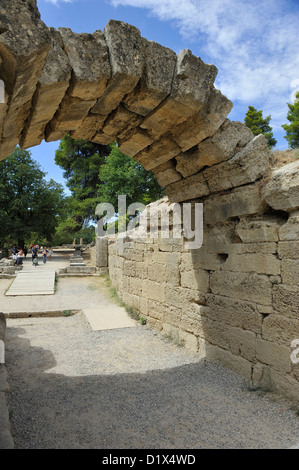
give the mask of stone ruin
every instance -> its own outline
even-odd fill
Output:
[[[186,49],[178,53],[140,36],[139,29],[119,21],[110,20],[103,31],[96,31],[92,34],[77,34],[66,28],[48,28],[41,20],[35,0],[2,0],[0,8],[0,78],[5,84],[5,103],[0,104],[0,158],[5,158],[18,144],[25,149],[46,142],[58,140],[66,135],[103,144],[117,142],[121,151],[133,157],[147,169],[153,171],[161,185],[165,187],[167,198],[155,203],[157,207],[175,202],[202,202],[204,206],[204,243],[199,250],[185,250],[183,240],[116,238],[97,240],[97,267],[108,268],[113,284],[125,302],[143,315],[152,326],[176,338],[195,351],[232,369],[260,387],[277,391],[299,402],[299,369],[292,350],[292,342],[299,337],[299,164],[295,151],[271,152],[263,135],[255,137],[243,123],[230,121],[227,117],[233,105],[214,85],[217,70],[215,66],[206,64]]]

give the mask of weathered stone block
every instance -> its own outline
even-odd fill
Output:
[[[158,182],[161,186],[165,186],[178,181],[182,179],[182,176],[176,170],[175,166],[175,162],[174,160],[170,160],[156,167],[153,171],[158,181]]]
[[[180,153],[180,149],[173,139],[168,135],[162,137],[158,140],[154,142],[148,147],[143,150],[136,155],[135,154],[135,158],[146,170],[151,170],[166,162],[174,157]]]
[[[102,115],[96,114],[88,114],[82,121],[81,125],[77,129],[70,132],[70,136],[74,139],[80,139],[91,140],[95,137],[98,132],[103,134],[101,130],[105,121],[107,117]],[[108,142],[110,143],[113,141],[113,137],[108,136],[107,138],[112,139]]]
[[[130,277],[129,282],[129,292],[132,294],[138,295],[139,297],[142,295],[143,289],[143,280],[138,278]]]
[[[251,219],[243,218],[240,222],[236,227],[236,234],[239,236],[243,243],[247,243],[272,242],[272,241],[277,242],[278,240],[278,232],[280,227],[282,223],[281,219],[273,217],[263,216],[263,218],[255,219]]]
[[[48,142],[55,141],[63,138],[67,134],[71,131],[77,129],[82,123],[83,119],[84,119],[95,102],[95,100],[89,101],[82,100],[78,98],[70,96],[67,92],[57,112],[51,122],[47,125],[45,135],[45,140]]]
[[[234,154],[248,143],[253,137],[252,133],[242,122],[231,122],[227,118],[218,131],[214,135],[187,152],[182,153],[176,157],[177,163],[177,170],[185,177],[189,176],[196,173],[204,167],[215,165],[234,156]]]
[[[275,343],[261,339],[257,338],[256,343],[256,356],[259,361],[272,367],[277,370],[279,370],[290,373],[291,369],[290,348],[285,346],[279,345]]]
[[[241,329],[252,331],[259,334],[261,333],[262,323],[263,318],[256,307],[255,303],[240,300],[223,296],[207,293],[205,297],[207,305],[210,311],[210,318],[215,321],[217,321],[236,327],[243,328]]]
[[[96,266],[99,267],[107,267],[108,265],[108,241],[107,237],[96,237]]]
[[[284,396],[289,398],[295,403],[299,403],[298,396],[299,398],[299,381],[289,375],[282,372],[279,372],[272,368],[264,364],[257,363],[254,367],[253,372],[253,382],[261,387],[266,390],[269,390],[273,392],[277,392]]]
[[[182,254],[181,271],[198,269],[205,270],[203,269],[210,270],[217,270],[221,266],[223,262],[220,257],[216,254],[207,253],[204,249],[204,246],[198,250],[192,250],[192,252],[187,252]]]
[[[146,131],[138,127],[137,127],[127,136],[122,140],[119,141],[119,149],[124,153],[131,156],[135,156],[139,152],[150,145],[154,140]]]
[[[172,305],[180,309],[184,309],[184,311],[194,302],[202,304],[206,303],[205,302],[205,296],[204,292],[199,292],[198,288],[194,289],[191,289],[179,286],[176,287],[172,286],[166,286],[165,293],[165,303],[168,305]]]
[[[222,125],[232,108],[232,102],[227,99],[219,90],[212,88],[212,89],[207,102],[199,112],[193,116],[189,118],[182,124],[172,127],[171,133],[175,141],[184,152],[195,146],[207,138],[212,136],[219,128]]]
[[[197,174],[189,177],[176,182],[170,184],[166,186],[166,192],[170,202],[179,202],[206,196],[209,194],[209,189],[205,180],[202,173]]]
[[[254,272],[258,274],[276,275],[280,274],[280,262],[275,255],[271,254],[255,253],[248,253],[244,254],[240,254],[230,255],[223,265],[221,267],[222,270],[226,270],[238,272]]]
[[[109,61],[109,56],[108,49],[103,32],[98,30],[92,34],[82,33],[78,34],[73,32],[68,28],[58,28],[62,38],[64,46],[64,50],[68,57],[73,70],[71,86],[69,91],[69,95],[88,101],[101,97],[106,88],[108,81],[111,76],[111,67]]]
[[[69,89],[59,109],[47,129],[46,141],[50,141],[57,140],[57,136],[61,135],[62,131],[70,131],[78,129],[91,108],[95,105],[97,99],[101,97],[105,90],[109,79],[111,75],[111,69],[108,56],[108,48],[106,44],[103,32],[97,31],[93,34],[78,34],[73,32],[68,28],[59,28],[63,43],[64,50],[68,57],[72,70],[72,77]]]
[[[16,267],[14,266],[4,266],[3,269],[3,273],[8,274],[14,274],[15,272]]]
[[[170,94],[171,90],[173,77],[176,65],[176,55],[173,51],[154,42],[143,39],[144,45],[145,63],[145,67],[143,75],[140,81],[133,91],[125,97],[124,102],[127,109],[142,116],[146,116],[155,108]]]
[[[292,211],[299,208],[299,161],[294,161],[272,172],[271,179],[262,189],[263,196],[268,204],[275,210]]]
[[[298,286],[299,278],[299,259],[292,260],[290,259],[282,259],[281,262],[281,270],[282,280],[283,284]]]
[[[282,241],[278,243],[278,254],[281,259],[289,259],[298,260],[299,258],[299,241]]]
[[[47,124],[53,117],[63,99],[69,85],[71,76],[71,66],[68,57],[63,49],[63,42],[60,33],[52,28],[49,31],[51,35],[51,48],[47,56],[45,64],[34,95],[30,115],[22,134],[20,145],[23,148],[28,148],[40,144],[45,136],[45,129]]]
[[[92,108],[92,113],[96,114],[107,115],[118,106],[124,96],[132,91],[142,76],[144,64],[144,43],[140,35],[140,30],[121,21],[110,20],[104,29],[104,36],[109,49],[109,58],[111,66],[112,74],[111,78],[103,95],[98,99],[96,105]]]
[[[193,269],[193,270],[181,272],[181,285],[182,287],[186,287],[192,289],[198,289],[198,290],[203,292],[207,292],[209,288],[209,274],[205,271],[201,269]]]
[[[299,318],[299,294],[298,290],[297,285],[292,286],[288,286],[281,284],[273,287],[273,306],[274,312],[280,314],[290,316],[297,319]]]
[[[167,323],[163,323],[162,326],[162,334],[166,335],[166,336],[171,338],[176,344],[182,345],[187,349],[192,350],[190,351],[197,352],[198,350],[198,338],[194,335],[175,327],[174,326]]]
[[[299,338],[299,318],[294,318],[283,315],[274,314],[270,314],[263,320],[262,331],[262,335],[263,339],[287,346],[290,346],[292,341],[297,338]]]
[[[264,135],[260,134],[252,139],[243,149],[238,152],[231,158],[225,162],[219,164],[205,170],[204,171],[204,175],[211,192],[217,192],[253,182],[265,175],[269,167],[269,163],[270,151],[267,145],[268,142]]]
[[[217,73],[216,67],[206,64],[198,57],[193,56],[191,51],[185,49],[179,53],[177,59],[176,70],[172,84],[172,90],[170,96],[152,113],[143,121],[141,127],[145,129],[156,139],[170,130],[174,124],[179,124],[185,121],[188,117],[193,116],[197,111],[203,107],[208,97]]]
[[[0,157],[4,158],[13,151],[19,141],[24,124],[29,115],[33,95],[42,72],[51,41],[48,29],[41,19],[35,2],[30,4],[30,9],[27,3],[16,0],[1,0],[0,27],[0,55],[2,60],[1,67],[1,78],[4,82],[8,107],[4,121],[2,117],[2,137],[0,145]]]
[[[164,302],[165,298],[165,288],[164,284],[149,280],[143,280],[142,295],[146,298],[154,300],[161,302]]]
[[[162,322],[166,322],[174,326],[180,327],[181,310],[173,305],[166,305],[156,300],[150,299],[148,301],[148,308],[149,316],[155,319],[161,320]]]
[[[261,197],[257,185],[250,185],[234,189],[227,193],[210,196],[204,203],[204,222],[211,224],[224,221],[232,217],[244,215],[259,214],[263,213],[267,206]]]
[[[120,139],[125,138],[126,135],[130,133],[131,130],[136,128],[142,121],[142,117],[138,115],[127,110],[123,105],[119,105],[109,116],[105,122],[102,129],[105,134],[110,135],[114,135],[120,138]]]
[[[256,273],[236,273],[228,271],[216,271],[210,275],[210,288],[213,293],[237,299],[265,305],[271,305],[272,301],[272,291],[271,289],[272,285],[267,276],[255,274]]]
[[[280,227],[279,234],[279,239],[282,240],[298,240],[299,238],[299,211],[294,211],[294,213],[291,213],[286,223]]]
[[[251,380],[251,376],[252,362],[248,361],[239,355],[235,355],[228,351],[211,344],[205,341],[204,349],[206,358],[211,361],[216,361],[220,364],[229,369],[242,376],[249,381]]]

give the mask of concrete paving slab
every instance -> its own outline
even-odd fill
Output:
[[[117,306],[107,306],[104,308],[84,308],[83,312],[89,323],[91,327],[94,331],[107,330],[117,329],[122,328],[131,328],[137,326],[137,322],[130,318],[124,308]]]
[[[55,271],[41,271],[36,269],[29,271],[20,271],[9,288],[5,295],[8,296],[41,295],[53,295],[55,290]]]

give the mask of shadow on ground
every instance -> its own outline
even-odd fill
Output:
[[[235,375],[215,364],[209,364],[204,361],[185,365],[171,369],[149,371],[144,373],[127,373],[111,375],[68,376],[49,372],[57,365],[52,351],[31,345],[29,340],[23,337],[25,330],[20,327],[10,327],[7,332],[7,361],[8,379],[11,389],[9,400],[12,433],[16,449],[157,449],[244,448],[286,448],[298,445],[299,420],[292,411],[281,410],[280,406],[247,390]]]

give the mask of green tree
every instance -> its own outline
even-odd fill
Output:
[[[59,225],[56,232],[61,237],[68,232],[74,236],[80,224],[82,228],[89,226],[90,222],[96,222],[95,209],[99,202],[109,202],[117,209],[119,195],[123,194],[127,196],[127,206],[133,202],[139,202],[146,204],[158,199],[164,195],[164,190],[159,185],[153,173],[146,170],[132,158],[120,152],[116,144],[105,146],[84,140],[75,140],[67,136],[61,141],[55,156],[55,161],[64,171],[64,176],[67,180],[67,187],[71,190],[71,195],[68,199],[68,207],[67,214]]]
[[[50,239],[55,230],[59,214],[62,210],[64,205],[64,199],[63,186],[58,184],[52,180],[47,182],[45,179],[46,174],[41,169],[38,163],[33,160],[29,151],[23,150],[17,147],[13,153],[5,159],[0,162],[0,224],[1,228],[0,243],[17,243],[19,247],[23,247],[25,239],[29,239],[33,231],[38,237]]]
[[[289,147],[293,149],[299,147],[299,93],[298,91],[295,98],[294,104],[287,103],[289,110],[287,115],[287,119],[291,123],[282,125],[283,128],[286,132],[286,136],[284,137],[288,142]]]
[[[164,189],[159,184],[153,172],[145,170],[138,162],[131,157],[122,153],[114,143],[111,151],[106,159],[105,164],[101,166],[99,174],[101,179],[104,183],[99,185],[98,192],[100,202],[110,202],[116,209],[118,201],[118,195],[126,195],[126,200],[127,206],[135,202],[139,202],[146,205],[164,196]]]
[[[81,226],[87,226],[90,220],[95,218],[94,211],[98,195],[98,186],[101,182],[99,175],[100,168],[110,151],[110,146],[106,146],[94,143],[87,140],[75,140],[68,135],[61,140],[58,149],[55,154],[55,161],[64,171],[63,176],[67,180],[66,184],[70,191],[73,199],[69,201],[69,208],[71,208],[71,217]]]
[[[268,116],[264,119],[261,110],[257,111],[253,106],[249,106],[244,120],[245,124],[252,132],[256,136],[262,134],[267,138],[268,142],[268,146],[271,148],[275,147],[277,140],[273,136],[272,128],[269,124],[272,116]]]

